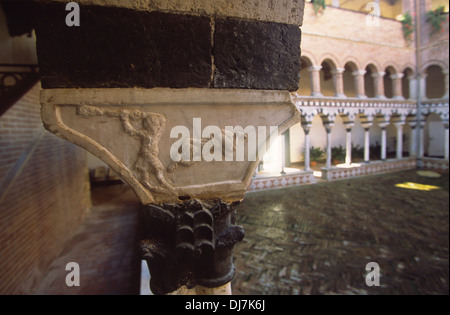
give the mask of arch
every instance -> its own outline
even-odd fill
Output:
[[[336,56],[332,54],[327,52],[327,53],[322,54],[319,59],[319,60],[322,64],[325,60],[327,60],[335,66],[335,68],[339,66],[340,65],[339,58]]]
[[[309,68],[314,64],[308,56],[302,56],[300,60],[301,63],[300,74],[299,89],[298,87],[297,93],[301,95],[308,96],[312,95],[312,83],[311,76]]]
[[[354,63],[352,64],[356,65],[357,70],[361,69],[363,68],[361,64],[356,57],[352,56],[347,56],[342,60],[342,64],[343,64],[345,68],[345,64],[350,63]]]
[[[372,75],[378,72],[378,69],[372,62],[365,67],[366,72],[364,76],[365,94],[368,98],[375,98],[376,96],[375,83],[374,79]]]
[[[448,72],[449,67],[448,63],[442,60],[432,59],[433,60],[429,60],[424,64],[423,64],[420,70],[421,75],[422,74],[426,74],[426,70],[429,66],[434,65],[436,65],[440,67],[444,70],[447,70]]]
[[[364,68],[365,70],[368,66],[369,67],[375,71],[377,72],[382,70],[379,70],[384,68],[375,60],[369,60],[362,64],[366,65],[365,66]]]
[[[302,49],[301,54],[301,58],[303,58],[304,57],[309,59],[313,65],[317,65],[318,63],[318,61],[313,53],[307,50]]]
[[[425,85],[426,91],[425,91],[427,99],[436,99],[443,98],[445,94],[445,76],[443,72],[445,70],[439,65],[431,64],[425,69],[424,73],[426,74],[426,87]]]
[[[403,73],[402,82],[402,94],[405,99],[412,99],[416,96],[414,95],[416,94],[412,93],[415,87],[411,84],[415,81],[413,81],[414,73],[413,67],[409,66],[405,67],[402,73]]]
[[[386,63],[382,69],[386,69],[383,71],[387,72],[387,69],[391,75],[394,74],[399,73],[398,69],[400,68],[398,67],[394,64],[391,62],[387,62],[389,63]]]
[[[355,77],[354,72],[358,70],[359,69],[357,64],[352,61],[349,61],[345,63],[344,67],[343,80],[344,90],[344,94],[349,97],[356,97],[357,95],[357,83],[356,81],[357,77]]]
[[[320,79],[321,92],[324,96],[328,96],[331,97],[335,96],[336,91],[335,90],[335,86],[333,78],[333,72],[336,68],[336,64],[332,59],[326,58],[321,62]]]
[[[394,85],[393,87],[394,82],[391,76],[397,74],[397,70],[391,65],[390,65],[385,68],[385,74],[383,78],[384,89],[386,98],[393,98],[394,96]]]

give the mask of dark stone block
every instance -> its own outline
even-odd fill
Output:
[[[40,6],[36,25],[37,41],[37,48],[43,88],[71,88],[164,87],[180,88],[195,87],[208,88],[211,80],[211,27],[209,18],[196,16],[155,12],[144,12],[121,8],[93,6],[80,6],[80,26],[68,27],[65,23],[66,16],[69,12],[65,10],[64,4],[47,3]]]
[[[252,21],[230,18],[218,18],[215,23],[214,46],[214,61],[216,68],[214,76],[214,88],[221,88],[273,89],[294,91],[298,89],[300,68],[300,48],[301,32],[299,26],[266,22]]]

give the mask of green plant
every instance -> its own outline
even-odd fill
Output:
[[[406,41],[412,41],[412,36],[414,32],[414,29],[412,17],[410,13],[408,12],[407,12],[403,14],[403,19],[401,20],[402,26],[403,35]]]
[[[345,161],[346,154],[346,150],[340,145],[340,146],[331,148],[331,153],[332,159],[336,161],[341,162]]]
[[[363,159],[364,157],[364,148],[358,145],[354,146],[352,142],[352,159],[356,160],[357,159]]]
[[[437,9],[429,11],[426,14],[426,21],[431,24],[433,30],[432,31],[430,35],[437,32],[442,32],[444,31],[443,26],[443,24],[446,19],[444,9],[445,11],[445,6],[441,6],[437,8]]]
[[[325,0],[313,0],[313,5],[316,16],[319,13],[323,13],[326,7]]]
[[[381,146],[378,141],[377,141],[375,145],[370,145],[370,159],[373,160],[377,160],[381,159]]]
[[[311,147],[310,148],[310,161],[320,162],[325,160],[326,156],[325,157],[325,152],[322,148],[313,146]],[[304,155],[306,154],[304,153],[303,153]]]

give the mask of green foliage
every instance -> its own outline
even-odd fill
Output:
[[[337,147],[332,147],[331,150],[332,159],[337,161],[341,162],[345,161],[346,154],[346,150],[341,145]]]
[[[321,148],[312,146],[311,148],[310,146],[310,161],[322,162],[323,161],[326,159],[325,151]],[[305,154],[304,152],[303,154]]]
[[[414,28],[411,14],[408,12],[407,12],[403,14],[403,20],[401,21],[402,25],[402,29],[405,40],[410,41],[412,41],[412,36],[414,33]]]
[[[313,5],[316,16],[319,13],[323,13],[326,7],[325,0],[313,0]]]
[[[445,7],[441,6],[436,9],[430,11],[426,13],[426,21],[431,24],[431,25],[433,29],[430,35],[434,33],[440,32],[444,32],[443,25],[443,24],[446,19],[445,12],[444,13]]]
[[[364,148],[359,146],[359,145],[354,146],[352,143],[352,159],[363,159],[364,157]]]

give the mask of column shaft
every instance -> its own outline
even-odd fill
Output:
[[[396,144],[396,158],[398,159],[402,159],[403,155],[403,128],[404,122],[396,122],[395,125],[397,129]]]
[[[366,72],[365,70],[355,70],[357,71],[353,71],[352,74],[354,76],[356,93],[356,97],[359,98],[366,98],[365,89],[365,85],[364,76]]]
[[[311,91],[311,95],[319,97],[323,96],[321,92],[320,77],[320,71],[322,67],[323,66],[316,66],[314,65],[308,68],[309,72],[310,70]]]
[[[326,134],[326,168],[331,168],[332,162],[332,155],[331,132],[332,126],[331,124],[327,124],[326,126],[325,124]]]
[[[381,160],[386,160],[387,146],[386,131],[386,127],[382,127],[381,130]]]
[[[310,169],[310,144],[309,129],[308,129],[306,130],[305,131],[305,151],[304,160],[305,166],[304,170],[307,171],[311,170]]]
[[[343,72],[344,74],[345,69],[343,68],[337,68],[332,72],[333,76],[333,79],[335,92],[335,96],[343,98],[346,97],[344,91]]]
[[[365,128],[364,143],[364,160],[366,163],[370,162],[370,128]]]
[[[351,133],[352,129],[351,127],[347,128],[346,129],[346,155],[345,164],[349,166],[352,162],[352,154],[351,156],[352,150],[352,137]]]
[[[445,127],[445,132],[444,155],[444,159],[449,160],[449,127],[447,122],[447,125]]]

